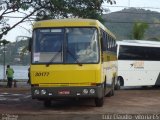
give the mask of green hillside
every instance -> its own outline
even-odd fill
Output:
[[[24,52],[22,52],[25,47],[28,46],[28,41],[22,40],[21,41],[10,43],[5,46],[5,49],[4,48],[2,45],[0,48],[0,64],[2,65],[4,64],[4,60],[5,58],[5,62],[6,66],[8,64],[13,65],[11,64],[18,65],[26,65],[30,64],[30,53],[27,51],[23,53]],[[4,55],[4,50],[5,50],[5,54]]]
[[[131,34],[133,26],[134,23],[138,21],[139,22],[144,22],[148,23],[149,27],[146,32],[145,35],[145,39],[156,40],[160,40],[160,13],[147,10],[141,9],[129,8],[131,9],[125,9],[121,11],[115,12],[108,14],[103,15],[104,21],[105,19],[105,25],[118,37],[116,38],[120,40],[125,39],[132,39],[132,35]]]

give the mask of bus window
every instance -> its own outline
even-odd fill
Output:
[[[111,46],[111,38],[108,34],[108,50],[110,50]]]
[[[108,50],[107,49],[107,40],[105,32],[102,30],[101,29],[101,33],[102,41],[101,42],[102,46],[101,44],[102,48],[100,48],[104,51]]]
[[[39,63],[39,62],[41,63],[48,62],[53,58],[55,57],[53,56],[57,56],[57,58],[56,58],[51,62],[62,62],[62,48],[63,38],[62,29],[60,29],[55,33],[56,32],[52,30],[54,29],[42,29],[38,30],[35,30],[34,33],[35,34],[34,37],[34,42],[33,46],[35,46],[33,50],[33,63]]]
[[[44,35],[40,40],[40,52],[58,52],[62,47],[62,42],[60,38],[62,38],[58,35]]]
[[[119,54],[118,59],[123,60],[154,60],[152,61],[156,60],[160,60],[160,55],[159,57],[160,53],[160,48],[153,47],[149,47],[135,46],[127,46],[121,45],[119,48]]]
[[[76,58],[80,63],[89,63],[98,62],[98,45],[97,38],[98,38],[97,34],[97,30],[94,28],[66,28],[68,29],[67,36],[68,36],[67,41],[67,48],[69,52],[68,51],[67,58],[67,63],[74,63]]]

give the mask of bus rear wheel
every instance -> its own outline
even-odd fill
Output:
[[[115,87],[115,90],[120,90],[121,84],[120,78],[118,77]]]
[[[105,96],[108,97],[114,96],[115,85],[115,81],[113,81],[112,84],[111,91],[110,89],[109,93]]]
[[[46,107],[50,107],[51,105],[51,100],[44,100],[44,106]]]
[[[96,107],[102,107],[104,103],[104,97],[100,98],[95,98],[95,101]]]

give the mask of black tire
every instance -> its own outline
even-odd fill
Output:
[[[112,90],[105,96],[107,97],[111,97],[112,95]]]
[[[120,78],[118,78],[115,86],[115,90],[120,90],[121,85],[120,80]]]
[[[115,96],[114,95],[115,83],[115,81],[113,81],[111,90],[110,91],[106,96],[107,97]]]
[[[105,96],[108,97],[114,96],[114,89],[112,88],[110,92]]]
[[[95,98],[95,101],[96,107],[102,107],[104,103],[104,97],[100,98]]]
[[[156,88],[160,88],[160,85],[154,85],[153,88],[158,89]]]
[[[51,105],[51,100],[44,100],[44,106],[46,107],[50,107]]]

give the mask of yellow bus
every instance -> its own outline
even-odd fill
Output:
[[[35,99],[41,100],[44,102],[44,106],[49,107],[53,99],[77,98],[91,98],[95,99],[95,106],[99,107],[103,106],[105,96],[110,96],[114,95],[114,89],[115,81],[117,74],[116,44],[115,37],[108,29],[97,20],[89,19],[60,19],[56,20],[51,20],[39,21],[34,24],[33,31],[33,36],[30,42],[31,54],[31,64],[30,68],[31,80],[31,88],[32,98]]]

